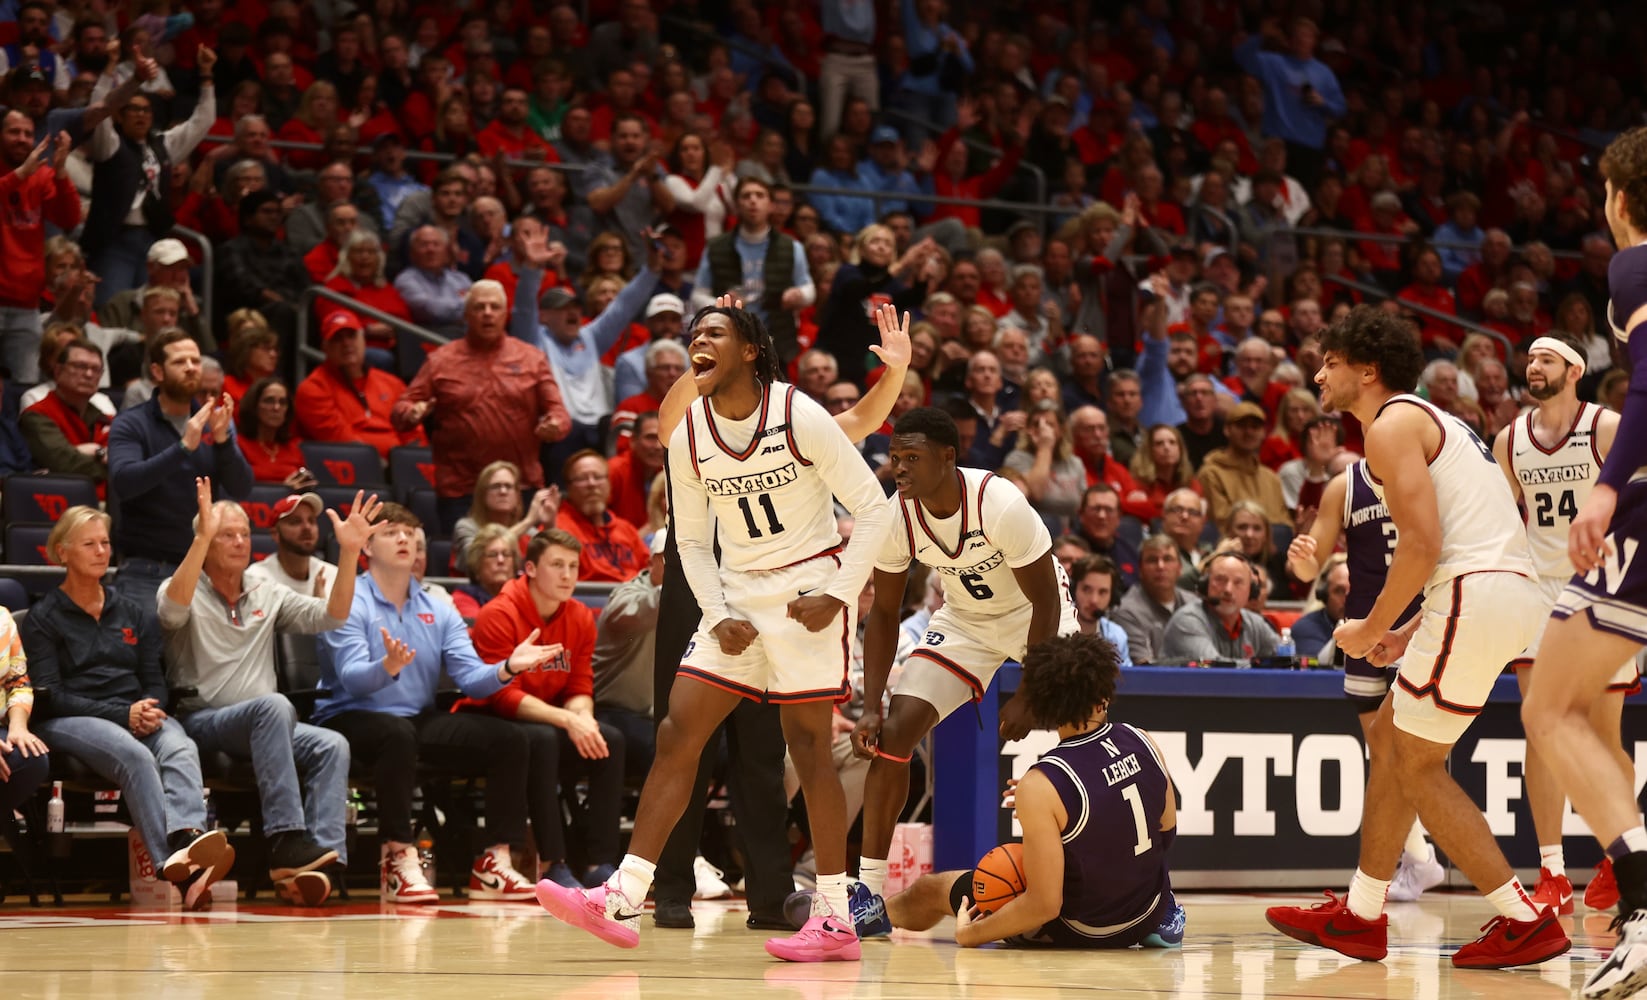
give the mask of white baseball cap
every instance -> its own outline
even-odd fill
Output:
[[[186,248],[179,240],[172,238],[163,238],[152,244],[147,253],[147,262],[168,266],[188,260],[189,254]]]
[[[654,296],[649,302],[644,317],[649,319],[655,316],[666,313],[674,313],[678,315],[684,315],[684,304],[678,296],[672,294],[665,293]]]

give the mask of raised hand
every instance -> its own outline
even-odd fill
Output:
[[[201,408],[210,411],[208,423],[215,444],[222,444],[229,440],[231,430],[231,426],[235,405],[232,398],[226,393]]]
[[[912,355],[912,350],[909,333],[911,320],[909,312],[904,312],[900,322],[898,309],[890,303],[884,303],[875,310],[875,318],[882,342],[878,345],[871,345],[870,349],[887,367],[902,370],[907,369]]]
[[[556,520],[561,499],[559,486],[552,486],[537,490],[533,496],[529,510],[534,524],[541,526],[553,525]]]
[[[717,308],[728,309],[744,309],[744,301],[732,293],[727,293],[717,297],[714,304]]]
[[[188,419],[181,435],[181,441],[183,448],[191,453],[199,447],[207,424],[212,416],[213,406],[208,404],[201,407]]]
[[[197,50],[197,66],[201,76],[209,76],[218,60],[216,52],[204,45],[200,45]]]
[[[363,503],[364,491],[357,491],[347,519],[341,518],[335,510],[328,511],[340,549],[358,553],[364,546],[365,542],[381,528],[383,522],[371,523],[383,506],[375,493]]]
[[[214,538],[221,524],[221,516],[214,506],[210,477],[197,477],[195,481],[197,494],[198,521],[196,536],[208,540]]]
[[[712,631],[718,640],[723,653],[730,656],[740,655],[749,647],[758,636],[758,632],[751,623],[745,620],[728,618],[717,624]]]
[[[55,134],[51,164],[54,172],[61,173],[72,146],[72,141],[67,131],[60,131]]]
[[[404,668],[412,662],[416,654],[414,649],[404,642],[390,635],[385,627],[379,629],[386,650],[382,663],[384,670],[393,678],[397,678]]]
[[[46,139],[40,142],[32,149],[24,160],[14,171],[20,179],[25,179],[32,175],[43,163],[50,140]]]

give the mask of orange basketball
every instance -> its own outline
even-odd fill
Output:
[[[993,848],[976,865],[973,873],[971,894],[973,905],[985,914],[991,913],[1024,892],[1026,888],[1021,843],[1008,843]]]

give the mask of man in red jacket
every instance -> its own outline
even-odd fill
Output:
[[[529,809],[544,876],[566,886],[597,886],[611,876],[620,853],[618,840],[626,742],[618,729],[595,720],[592,661],[598,627],[592,610],[572,598],[579,574],[581,544],[564,530],[548,529],[534,536],[528,546],[523,576],[513,579],[480,611],[471,635],[477,652],[484,658],[501,649],[511,653],[527,636],[536,635],[538,644],[561,649],[560,655],[538,670],[525,672],[484,701],[462,700],[455,709],[485,711],[529,725],[553,727],[555,741],[534,739]],[[553,770],[561,788],[570,791],[585,777],[589,793],[583,804],[569,803],[587,854],[581,881],[569,866]]]
[[[13,108],[0,117],[0,159],[8,172],[0,178],[0,347],[3,363],[13,379],[26,384],[38,381],[38,355],[41,339],[40,300],[45,281],[44,249],[47,221],[67,232],[81,222],[81,206],[78,194],[62,168],[70,148],[70,136],[60,131],[54,139],[36,144],[34,121],[22,111]]]
[[[609,511],[612,484],[607,460],[598,452],[586,448],[568,458],[563,467],[563,479],[567,487],[566,497],[557,514],[556,525],[582,542],[579,579],[584,581],[623,582],[631,578],[649,563],[650,555],[635,525]]]
[[[415,425],[405,431],[395,429],[390,419],[392,408],[406,391],[405,383],[390,373],[365,367],[365,337],[363,324],[352,311],[338,309],[323,321],[321,333],[326,362],[305,378],[296,391],[296,417],[301,436],[308,440],[361,442],[374,446],[385,459],[390,449],[401,444],[424,444],[423,429]]]

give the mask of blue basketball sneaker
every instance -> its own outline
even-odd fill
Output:
[[[1176,903],[1176,897],[1169,894],[1169,906],[1165,915],[1156,929],[1141,942],[1141,946],[1145,948],[1172,949],[1181,948],[1186,924],[1186,915],[1184,909]]]
[[[849,890],[849,907],[855,928],[860,939],[889,936],[893,929],[886,911],[885,901],[881,895],[873,893],[860,881],[852,881]]]

